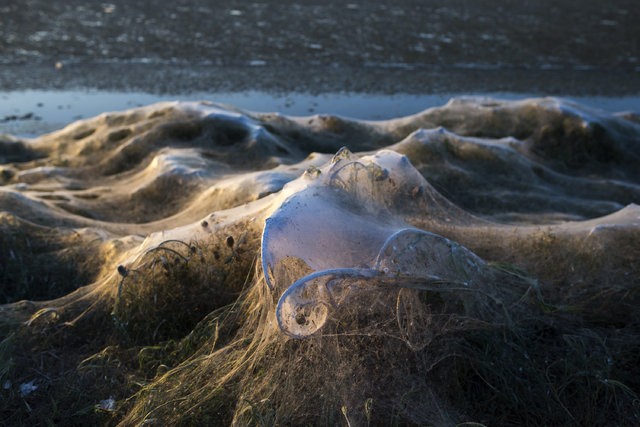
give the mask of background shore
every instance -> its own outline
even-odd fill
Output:
[[[195,92],[236,92],[248,90],[315,93],[338,92],[397,93],[490,92],[533,92],[540,95],[597,95],[620,96],[640,93],[640,12],[633,1],[583,2],[577,8],[569,1],[512,2],[507,0],[446,2],[405,0],[390,5],[386,2],[294,1],[265,2],[223,1],[212,4],[203,0],[172,4],[151,0],[132,4],[123,0],[100,3],[77,1],[51,4],[42,0],[31,0],[1,7],[3,37],[0,41],[0,91],[35,89],[90,89],[179,94]]]

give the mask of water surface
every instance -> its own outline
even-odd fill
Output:
[[[203,100],[230,105],[247,111],[264,112],[276,112],[291,116],[306,116],[316,114],[329,114],[364,120],[385,120],[415,114],[425,109],[443,105],[453,97],[485,97],[509,100],[532,98],[536,94],[528,93],[502,92],[461,94],[451,93],[425,94],[378,94],[337,92],[315,95],[299,92],[284,94],[256,91],[211,93],[199,92],[181,95],[89,90],[20,90],[0,93],[0,132],[29,137],[57,130],[76,120],[89,118],[105,112],[120,111],[157,102],[178,100],[187,101]],[[640,111],[640,95],[623,96],[573,96],[565,98],[589,107],[609,112]]]

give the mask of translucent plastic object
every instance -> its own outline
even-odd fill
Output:
[[[344,304],[357,304],[357,294],[375,286],[382,286],[430,289],[446,284],[463,288],[473,286],[475,278],[484,268],[484,262],[464,247],[443,237],[409,226],[402,218],[402,214],[414,201],[408,196],[416,185],[424,184],[423,179],[403,156],[387,151],[357,160],[347,152],[341,150],[331,163],[314,172],[311,183],[293,194],[267,219],[262,240],[262,264],[267,285],[277,292],[283,292],[276,309],[278,325],[284,333],[297,338],[302,338],[314,333],[324,326],[332,311]]]

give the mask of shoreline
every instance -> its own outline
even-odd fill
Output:
[[[554,68],[494,67],[470,64],[447,65],[381,64],[370,66],[332,66],[308,64],[272,65],[267,62],[234,66],[218,66],[205,63],[177,62],[138,62],[130,60],[94,61],[81,60],[61,61],[38,60],[33,62],[5,63],[0,78],[0,91],[37,90],[93,90],[143,92],[160,95],[223,92],[262,91],[281,95],[293,92],[303,92],[316,95],[336,92],[390,94],[422,94],[501,92],[525,92],[540,96],[613,96],[640,95],[640,69],[600,69],[561,67]]]

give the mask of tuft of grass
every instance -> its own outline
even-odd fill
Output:
[[[224,239],[201,242],[166,241],[150,249],[132,267],[119,266],[120,278],[117,295],[112,314],[115,325],[122,338],[132,343],[149,344],[171,339],[179,338],[195,327],[197,323],[209,313],[235,301],[247,277],[247,264],[253,264],[256,248],[245,245],[228,245],[229,236]]]
[[[0,260],[0,299],[0,303],[9,303],[25,299],[34,300],[45,300],[62,296],[91,281],[95,276],[97,268],[97,258],[98,246],[94,244],[85,244],[82,237],[75,233],[64,229],[50,229],[34,225],[5,213],[0,218]]]
[[[476,281],[478,288],[460,293],[454,283],[420,289],[402,289],[380,285],[350,290],[348,303],[342,304],[320,332],[303,340],[288,339],[277,328],[274,312],[279,295],[268,289],[255,262],[259,239],[257,230],[230,227],[199,241],[166,241],[147,251],[132,263],[105,275],[93,291],[56,303],[55,318],[49,315],[54,304],[33,306],[32,322],[13,329],[16,335],[0,347],[3,375],[14,385],[12,394],[0,404],[0,413],[13,424],[86,422],[94,424],[239,425],[434,425],[568,425],[632,424],[640,415],[638,406],[640,337],[637,324],[607,313],[633,302],[633,283],[617,283],[619,271],[639,272],[630,255],[572,237],[546,233],[509,241],[519,258],[501,255],[493,246],[493,262]],[[46,392],[21,398],[16,391],[16,385],[36,379]],[[597,312],[587,312],[590,302],[610,292]],[[117,402],[114,409],[104,410],[98,403],[111,397]],[[623,251],[634,242],[614,236]],[[604,282],[606,271],[615,275]]]

